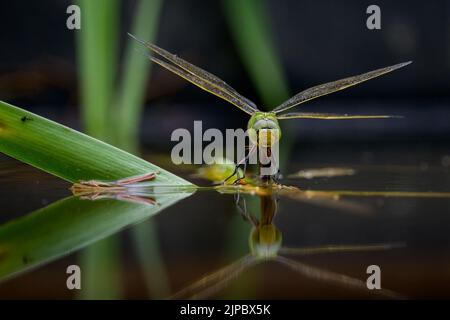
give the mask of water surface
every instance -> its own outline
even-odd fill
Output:
[[[120,270],[122,298],[163,298],[175,293],[204,276],[233,263],[250,252],[249,241],[252,225],[244,219],[236,208],[234,196],[211,192],[198,192],[154,214],[138,205],[113,204],[116,200],[95,201],[95,211],[88,200],[69,199],[57,204],[52,216],[46,216],[44,222],[28,222],[26,237],[36,236],[36,252],[46,252],[42,246],[51,247],[59,240],[58,256],[49,258],[35,267],[31,258],[22,256],[23,271],[0,282],[0,298],[78,298],[79,293],[66,289],[66,267],[71,264],[80,264],[80,250],[111,234],[120,239],[120,256],[110,270]],[[329,253],[304,256],[289,255],[290,259],[318,268],[353,277],[365,281],[367,265],[379,265],[382,273],[382,287],[411,298],[450,298],[450,199],[443,197],[343,197],[341,201],[302,201],[279,196],[278,209],[273,222],[282,235],[282,247],[299,248],[335,245],[401,244],[401,247],[385,250],[373,250]],[[440,144],[416,145],[402,143],[389,145],[306,145],[297,151],[285,172],[290,173],[307,168],[344,167],[356,169],[355,175],[329,178],[303,179],[283,179],[283,184],[296,186],[304,190],[329,190],[400,192],[450,192],[450,150]],[[381,298],[367,290],[361,290],[306,276],[274,261],[264,261],[244,270],[208,297],[213,298]],[[30,213],[71,195],[70,184],[5,156],[0,156],[1,228],[30,218]],[[79,222],[83,227],[82,232],[61,225],[57,238],[40,243],[46,233],[38,230],[55,230],[56,220],[65,216],[75,227]],[[0,236],[0,265],[19,248],[8,244],[17,234]],[[135,242],[136,233],[145,234],[151,243],[145,247],[156,259],[142,260]],[[258,197],[246,196],[249,213],[261,217]],[[187,170],[176,172],[200,185],[208,185],[207,181],[192,178]],[[146,158],[164,167],[163,158],[146,151]],[[77,239],[84,234],[87,239]]]

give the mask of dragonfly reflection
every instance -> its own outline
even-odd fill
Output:
[[[245,219],[253,225],[249,238],[250,253],[230,264],[212,273],[205,276],[174,294],[170,299],[203,299],[213,296],[222,290],[247,269],[260,263],[271,261],[277,262],[294,271],[308,278],[330,283],[381,297],[399,299],[404,298],[402,295],[388,289],[372,290],[368,289],[365,281],[345,275],[312,266],[286,257],[290,255],[302,256],[320,254],[343,252],[382,250],[392,249],[401,246],[400,244],[349,245],[330,245],[314,247],[290,248],[282,246],[282,235],[280,230],[275,226],[274,221],[277,211],[277,202],[275,194],[260,196],[261,204],[261,213],[259,218],[247,211],[244,202],[244,206],[239,205],[238,207]]]

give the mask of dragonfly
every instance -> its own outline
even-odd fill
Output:
[[[298,93],[275,108],[271,111],[267,112],[260,110],[254,102],[240,94],[223,80],[216,76],[159,47],[154,44],[146,42],[129,33],[127,34],[150,50],[153,54],[145,54],[149,59],[155,63],[204,90],[219,97],[237,107],[250,116],[247,127],[249,131],[249,137],[252,143],[252,147],[244,158],[236,164],[235,172],[230,177],[235,175],[240,165],[244,164],[244,176],[247,160],[256,150],[257,145],[267,149],[266,154],[271,157],[271,147],[281,139],[281,129],[278,120],[300,119],[340,120],[359,119],[378,119],[398,117],[393,115],[336,114],[332,113],[286,112],[299,105],[314,99],[345,89],[404,67],[413,61],[409,61],[400,63],[361,74],[314,86]],[[271,165],[276,160],[271,158]]]

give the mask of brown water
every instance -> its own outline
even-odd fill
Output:
[[[282,246],[294,248],[329,245],[401,244],[401,247],[387,250],[338,252],[304,256],[289,255],[290,259],[321,269],[363,280],[367,280],[366,268],[370,265],[381,266],[381,286],[411,298],[450,298],[450,198],[404,197],[387,197],[379,195],[368,197],[345,197],[340,201],[301,201],[279,196],[278,209],[273,222],[282,234]],[[120,240],[119,256],[106,267],[120,278],[120,298],[161,298],[176,292],[204,276],[232,263],[250,252],[249,237],[253,226],[241,216],[235,206],[234,196],[211,192],[198,192],[134,226],[128,226],[113,235]],[[356,169],[356,175],[330,178],[283,180],[284,184],[297,186],[304,190],[339,190],[401,192],[450,192],[450,150],[444,145],[400,145],[365,145],[306,146],[293,156],[293,160],[285,172],[293,172],[307,168],[343,167]],[[380,298],[371,291],[358,289],[299,273],[274,260],[267,260],[247,268],[212,294],[209,298],[285,298],[302,299],[325,298]],[[0,156],[0,222],[2,227],[71,194],[69,190],[70,184],[4,156]],[[73,264],[82,264],[80,248],[67,248],[68,255],[50,259],[7,280],[0,282],[0,298],[77,298],[81,293],[66,289],[66,266]],[[260,218],[258,198],[247,196],[248,211]],[[138,232],[147,243],[143,247],[147,254],[146,260],[139,256],[135,239]],[[171,170],[160,157],[147,152],[147,159]],[[14,248],[0,246],[0,265]],[[176,172],[199,185],[208,185],[207,181],[193,180],[187,171]],[[70,212],[60,212],[69,216],[82,214],[75,203]],[[32,259],[22,257],[24,265],[33,265]],[[83,290],[88,290],[89,284],[82,278]],[[106,212],[104,218],[95,222],[111,221]],[[106,287],[110,285],[100,281],[97,285]],[[46,228],[43,224],[36,224],[36,228]],[[36,238],[37,245],[53,245],[49,243],[40,244]]]

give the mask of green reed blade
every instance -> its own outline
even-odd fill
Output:
[[[150,73],[152,64],[143,55],[136,51],[137,44],[128,37],[126,39],[126,49],[124,59],[124,71],[119,83],[118,93],[115,100],[116,102],[114,114],[116,115],[117,131],[113,133],[115,136],[115,142],[122,148],[133,153],[138,149],[138,133],[145,95],[147,81]],[[153,42],[156,36],[160,13],[162,5],[162,0],[142,0],[137,3],[131,33],[137,35],[142,39],[149,42]]]
[[[93,136],[100,139],[110,139],[111,135],[110,131],[111,127],[111,110],[112,96],[114,92],[115,78],[117,68],[118,52],[118,37],[120,4],[118,0],[79,0],[78,3],[81,9],[82,15],[82,24],[81,29],[76,32],[77,55],[79,68],[80,87],[81,99],[81,112],[84,131]]]
[[[0,151],[12,157],[59,177],[72,182],[89,179],[112,180],[153,171],[161,172],[154,181],[154,185],[192,185],[191,183],[144,160],[103,142],[62,125],[44,118],[32,113],[4,102],[0,101]]]
[[[264,1],[254,0],[241,1],[237,0],[224,0],[223,3],[224,12],[231,32],[242,60],[250,76],[252,81],[256,87],[263,103],[267,106],[273,107],[285,100],[290,96],[286,79],[273,39],[272,34],[270,17],[265,6],[268,4]]]

